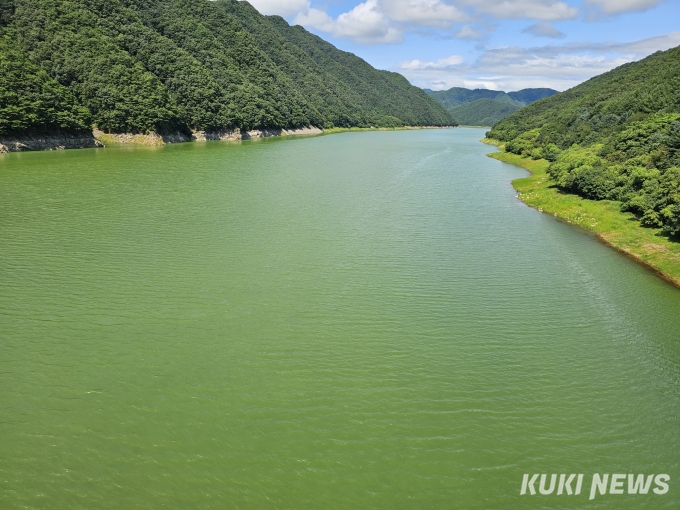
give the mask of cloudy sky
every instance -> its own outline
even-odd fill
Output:
[[[680,0],[347,0],[249,0],[262,14],[280,14],[292,24],[299,24],[342,49],[356,54],[378,68],[400,72],[416,86],[440,90],[456,86],[512,91],[528,87],[550,87],[562,91],[624,63],[640,59],[654,52],[680,45]]]

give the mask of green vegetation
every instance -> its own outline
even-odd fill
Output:
[[[680,243],[675,242],[660,228],[641,228],[640,223],[632,212],[621,212],[620,202],[608,200],[591,200],[578,195],[567,193],[554,185],[548,173],[550,162],[542,159],[536,160],[507,152],[496,152],[488,155],[503,162],[518,165],[532,172],[532,176],[513,181],[513,185],[519,193],[518,197],[528,205],[546,213],[552,214],[596,233],[602,239],[615,248],[659,271],[663,277],[680,287]],[[493,140],[482,140],[487,143],[498,144]]]
[[[0,135],[7,135],[24,132],[41,133],[64,131],[77,132],[90,130],[91,117],[87,109],[79,106],[73,94],[65,87],[56,82],[42,69],[29,61],[25,55],[9,35],[2,35],[0,39]]]
[[[556,90],[544,88],[525,89],[515,92],[506,93],[502,91],[496,91],[484,89],[469,90],[464,88],[455,87],[445,91],[435,91],[424,89],[428,94],[439,101],[445,106],[457,121],[464,125],[485,126],[492,126],[501,119],[513,113],[523,106],[543,98],[556,94]]]
[[[513,92],[509,92],[508,95],[514,100],[519,102],[523,105],[527,105],[544,98],[553,96],[559,92],[549,88],[528,88]]]
[[[426,93],[439,101],[448,109],[459,105],[473,102],[482,99],[490,99],[517,106],[523,106],[523,104],[515,100],[510,96],[504,92],[485,89],[476,89],[472,90],[459,87],[454,87],[445,91],[433,91],[425,88]]]
[[[313,125],[324,128],[341,127],[397,127],[407,125],[452,125],[456,123],[444,108],[400,75],[376,70],[355,56],[341,51],[299,27],[291,27],[280,17],[264,17],[247,3],[233,0],[0,0],[0,35],[4,34],[3,56],[13,47],[11,61],[21,58],[28,64],[25,73],[37,72],[61,91],[65,113],[79,108],[79,130],[87,116],[104,132],[187,132],[197,130],[292,128]],[[24,105],[27,117],[18,120],[0,112],[2,122],[14,121],[13,133],[28,132],[35,123]],[[9,105],[36,103],[28,89],[24,98],[21,87],[16,87]]]
[[[503,118],[517,111],[520,107],[515,105],[498,101],[491,99],[480,99],[469,103],[462,104],[451,108],[448,110],[460,124],[470,126],[491,126]]]
[[[364,127],[377,126],[381,127],[422,126],[431,125],[435,126],[456,125],[455,121],[440,105],[421,90],[413,86],[400,74],[384,71],[377,71],[366,62],[350,53],[339,50],[330,44],[299,26],[291,26],[280,16],[261,17],[248,3],[231,1],[224,4],[230,6],[251,33],[259,40],[266,41],[262,48],[274,62],[293,78],[292,86],[298,87],[304,97],[314,98],[313,102],[325,119],[316,124],[320,127]]]
[[[637,63],[627,64],[590,80],[570,90],[531,105],[500,121],[486,136],[503,141],[508,152],[536,159],[543,158],[551,162],[547,172],[553,182],[562,190],[595,200],[607,200],[620,204],[621,210],[634,213],[644,227],[661,228],[669,235],[680,236],[680,47],[663,52],[658,52]]]

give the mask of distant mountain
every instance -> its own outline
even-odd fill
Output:
[[[509,92],[508,95],[517,101],[522,103],[523,105],[527,105],[538,100],[557,94],[558,91],[548,88],[528,88],[513,92]]]
[[[93,123],[106,132],[188,132],[192,130],[212,131],[234,129],[294,128],[312,125],[323,128],[360,126],[454,125],[452,116],[437,102],[397,73],[376,70],[360,58],[338,49],[298,26],[289,26],[282,17],[261,15],[247,2],[232,0],[0,0],[0,135],[17,135],[58,130],[62,132],[90,130]]]
[[[445,91],[433,91],[429,89],[423,89],[426,93],[438,101],[451,112],[454,117],[461,123],[467,125],[492,126],[496,122],[520,108],[540,99],[554,95],[559,91],[547,88],[531,88],[509,93],[485,89],[471,89],[455,87]],[[457,108],[462,105],[475,104],[475,107]],[[508,109],[508,105],[516,107]],[[478,108],[482,108],[476,114]],[[484,102],[477,102],[484,99]]]
[[[663,52],[659,51],[640,61],[626,64],[589,80],[571,89],[525,107],[498,122],[486,136],[505,142],[506,151],[536,159],[543,158],[552,162],[548,172],[555,184],[562,190],[579,194],[589,199],[619,201],[624,211],[631,211],[639,216],[643,226],[662,227],[671,235],[680,236],[680,46]]]
[[[509,95],[502,91],[497,91],[485,89],[476,89],[472,90],[458,87],[455,87],[445,91],[433,91],[429,89],[423,89],[427,94],[436,99],[447,109],[463,104],[470,103],[482,99],[489,99],[519,106],[524,106],[525,103],[518,102]]]
[[[460,124],[470,126],[493,126],[496,122],[520,109],[521,106],[486,98],[474,101],[449,108],[449,111]]]

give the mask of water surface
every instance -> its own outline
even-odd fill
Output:
[[[526,172],[483,156],[492,149],[479,143],[483,129],[351,133],[302,139],[199,143],[154,147],[128,147],[0,156],[0,508],[63,509],[479,509],[580,508],[659,509],[680,507],[680,292],[584,232],[521,204],[509,182]],[[609,495],[587,500],[592,473],[670,474],[668,495]],[[523,473],[584,473],[581,496],[519,496]]]

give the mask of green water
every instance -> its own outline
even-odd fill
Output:
[[[356,133],[241,143],[218,142],[6,155],[0,158],[0,509],[489,509],[568,508],[673,509],[680,507],[680,292],[580,230],[522,205],[508,181],[526,172],[483,156],[492,149],[479,143],[483,129]],[[669,491],[666,495],[604,495],[588,501],[593,473],[670,474]],[[581,495],[519,496],[524,473],[585,474]]]

